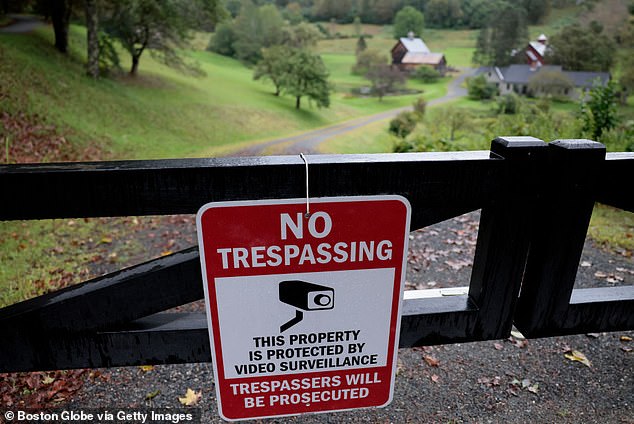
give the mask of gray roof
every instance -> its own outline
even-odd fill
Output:
[[[576,71],[565,71],[564,73],[571,79],[573,83],[576,87],[591,88],[593,87],[596,80],[599,79],[600,85],[606,85],[610,78],[610,74],[607,72],[598,72]]]
[[[403,37],[399,39],[409,53],[431,53],[430,49],[426,45],[421,38],[415,38]]]
[[[543,72],[556,72],[561,73],[569,78],[575,87],[591,88],[597,78],[603,86],[610,80],[610,74],[607,72],[569,71],[563,71],[561,65],[549,65],[533,68],[529,65],[509,65],[511,66],[498,68],[498,67],[493,68],[498,74],[503,76],[502,80],[508,83],[515,84],[528,84],[533,77]],[[481,68],[482,70],[486,69],[487,71],[492,68]]]

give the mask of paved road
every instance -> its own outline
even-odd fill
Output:
[[[329,139],[364,126],[383,120],[391,119],[401,112],[407,110],[411,110],[411,106],[407,106],[364,117],[358,118],[340,123],[335,125],[311,131],[294,136],[277,139],[269,141],[235,152],[233,155],[238,156],[257,156],[265,154],[272,147],[276,146],[286,154],[313,153],[318,153],[318,146],[325,141]],[[427,105],[431,106],[444,103],[466,95],[468,90],[461,86],[465,79],[475,73],[475,69],[469,68],[465,68],[460,75],[449,84],[446,96],[429,101]]]
[[[42,21],[32,16],[11,14],[9,17],[13,22],[6,26],[0,28],[0,33],[14,34],[21,33],[26,33],[30,32],[43,25]]]

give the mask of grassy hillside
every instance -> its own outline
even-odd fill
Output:
[[[272,86],[252,79],[252,71],[235,60],[203,51],[189,52],[199,62],[206,76],[198,78],[182,74],[155,61],[148,53],[142,57],[139,77],[133,78],[126,75],[93,81],[83,75],[84,37],[82,27],[72,27],[71,41],[72,51],[68,58],[53,50],[51,28],[43,28],[30,35],[0,35],[0,78],[3,82],[2,109],[14,114],[20,112],[43,117],[45,122],[53,124],[74,143],[83,144],[96,141],[113,158],[152,158],[206,156],[226,153],[255,141],[297,133],[356,117],[410,104],[415,96],[392,97],[380,102],[372,98],[353,98],[348,94],[351,87],[369,84],[361,78],[349,75],[352,57],[324,56],[330,68],[335,89],[329,109],[318,109],[303,101],[304,107],[297,111],[291,98],[272,96]],[[124,70],[129,65],[127,57],[122,54]]]

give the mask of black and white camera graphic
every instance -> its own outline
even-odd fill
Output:
[[[303,320],[303,311],[309,311],[330,310],[334,308],[335,293],[333,288],[299,280],[287,280],[279,283],[279,300],[284,303],[297,308],[295,317],[280,327],[280,333],[285,331]]]

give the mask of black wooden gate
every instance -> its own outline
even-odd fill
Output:
[[[481,218],[469,292],[461,296],[421,298],[405,297],[400,340],[401,347],[507,338],[513,324],[529,337],[634,329],[634,286],[572,290],[594,201],[634,212],[634,153],[608,153],[602,144],[586,140],[560,140],[549,143],[530,137],[507,137],[494,140],[490,151],[364,155],[309,155],[311,195],[315,197],[393,194],[405,196],[412,204],[412,231],[481,208]],[[183,251],[0,309],[0,372],[212,361],[204,313],[164,313],[167,309],[203,298],[198,249],[194,247]],[[184,214],[193,214],[206,202],[305,196],[304,163],[300,157],[269,157],[16,165],[0,166],[0,220]]]

